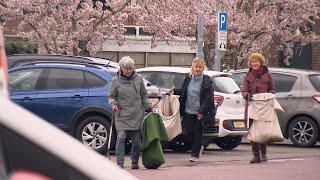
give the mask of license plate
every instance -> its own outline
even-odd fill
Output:
[[[234,128],[245,128],[245,125],[243,121],[235,121],[233,122]]]

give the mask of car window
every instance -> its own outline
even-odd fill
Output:
[[[86,83],[86,87],[90,88],[97,87],[102,87],[106,85],[107,83],[107,81],[106,81],[100,77],[92,73],[86,72],[85,71]]]
[[[158,86],[165,88],[171,88],[176,87],[174,88],[180,89],[184,80],[185,76],[184,74],[173,73],[169,73],[159,72],[157,77],[156,84]]]
[[[290,92],[298,77],[289,75],[274,73],[272,73],[272,78],[274,82],[275,86],[275,91],[278,92]]]
[[[320,92],[320,75],[318,74],[314,74],[316,75],[311,75],[310,74],[309,79],[315,89],[319,92]]]
[[[14,71],[9,74],[9,78],[10,90],[28,91],[35,90],[36,86],[37,83],[41,73],[42,69],[23,69],[25,70],[20,70]]]
[[[241,90],[242,88],[242,86],[243,80],[246,75],[246,73],[244,72],[242,73],[237,73],[233,74],[233,77],[232,77],[235,82],[239,87]]]
[[[139,72],[140,75],[145,79],[149,81],[151,81],[151,78],[152,72]]]
[[[233,94],[240,91],[240,89],[233,79],[230,77],[212,77],[213,85],[214,92],[215,91],[223,93]]]
[[[47,79],[44,84],[43,89],[68,89],[83,88],[84,86],[85,78],[84,80],[84,75],[83,71],[79,70],[67,69],[54,68],[50,68]]]

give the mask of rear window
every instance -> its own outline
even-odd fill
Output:
[[[105,86],[108,83],[105,80],[98,76],[88,72],[85,72],[86,81],[87,81],[86,87],[90,88],[101,87]]]
[[[222,93],[233,94],[240,91],[240,89],[233,79],[229,77],[212,77],[214,91],[220,92]]]
[[[309,79],[314,88],[319,92],[320,92],[320,74],[313,74],[315,75],[311,75],[310,74]]]
[[[68,89],[83,88],[84,84],[85,84],[85,80],[83,71],[79,70],[68,69],[52,68],[51,68],[49,72],[47,80],[44,84],[44,89]]]
[[[275,91],[278,92],[290,92],[292,89],[297,79],[297,77],[295,76],[280,74],[276,73],[272,73],[272,78],[275,84]]]

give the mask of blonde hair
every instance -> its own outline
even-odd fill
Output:
[[[205,69],[206,65],[205,66],[205,61],[201,59],[197,58],[195,58],[192,63],[190,73],[190,75],[194,75],[194,70],[195,66],[200,64],[203,65],[203,69]]]
[[[249,58],[247,63],[248,67],[251,67],[251,62],[254,60],[252,59],[259,60],[262,66],[266,65],[266,61],[263,55],[259,53],[252,53]]]

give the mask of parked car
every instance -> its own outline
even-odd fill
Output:
[[[284,110],[284,112],[278,112],[278,117],[282,132],[285,138],[290,138],[293,144],[300,147],[311,147],[319,141],[320,141],[320,80],[320,72],[285,68],[269,68],[275,84],[276,98]],[[236,70],[233,74],[233,78],[240,88],[242,88],[242,82],[249,69],[243,69],[241,70]]]
[[[243,135],[247,132],[244,121],[244,102],[241,96],[239,87],[237,85],[231,77],[232,75],[227,73],[205,70],[203,74],[209,75],[212,79],[215,92],[215,96],[214,98],[215,102],[219,104],[217,111],[216,118],[212,117],[213,124],[209,127],[205,127],[203,144],[206,148],[211,142],[215,142],[220,148],[229,150],[237,147],[241,142]],[[167,90],[173,87],[180,89],[185,78],[185,74],[190,72],[190,68],[161,66],[160,67],[154,67],[140,68],[135,70],[147,80],[161,88]],[[189,150],[191,146],[190,141],[187,137],[182,134],[173,140],[173,142],[169,143],[169,148],[173,149]]]
[[[21,66],[9,70],[9,75],[10,95],[12,100],[16,103],[58,127],[64,130],[81,141],[87,146],[101,153],[105,153],[107,149],[108,132],[110,128],[111,116],[112,116],[111,109],[107,102],[107,97],[110,82],[113,76],[105,69],[90,65],[51,64],[40,64]]]

